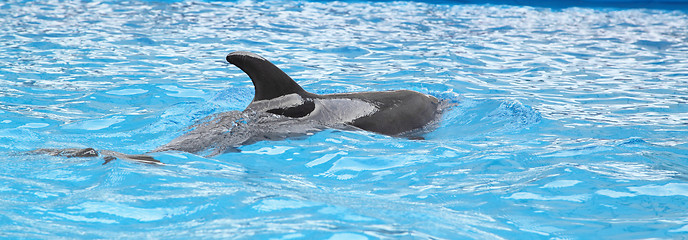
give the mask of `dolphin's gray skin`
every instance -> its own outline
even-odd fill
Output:
[[[43,154],[53,156],[60,156],[69,158],[78,157],[95,157],[102,156],[105,161],[103,165],[117,158],[150,164],[164,164],[150,156],[141,154],[126,154],[114,151],[106,150],[96,150],[92,148],[86,148],[82,149],[76,148],[54,149],[43,148],[43,149],[32,150],[29,154]]]
[[[234,150],[239,146],[262,140],[274,140],[292,136],[306,135],[326,128],[347,129],[360,129],[392,136],[398,136],[424,127],[437,118],[440,112],[440,103],[437,98],[414,91],[405,90],[374,92],[364,92],[321,95],[307,92],[279,68],[267,60],[253,53],[240,51],[228,54],[226,58],[228,62],[237,66],[250,77],[255,87],[255,97],[243,112],[234,111],[218,114],[194,126],[193,130],[154,150],[154,152],[173,150],[196,153],[204,150],[213,149],[212,155]]]
[[[164,145],[157,148],[151,152],[174,151],[181,151],[212,156],[226,152],[237,151],[237,147],[264,140],[279,140],[287,137],[306,136],[327,128],[350,130],[360,129],[392,136],[414,137],[409,134],[421,130],[437,119],[441,112],[441,102],[435,97],[409,90],[346,93],[322,95],[307,92],[279,68],[264,58],[249,52],[238,51],[228,54],[226,58],[228,62],[237,66],[249,76],[255,87],[255,95],[253,100],[244,111],[228,111],[210,116],[190,127],[190,131]],[[153,158],[146,158],[147,155],[130,155],[109,151],[97,151],[103,156],[114,158],[121,158],[154,164]],[[58,149],[44,149],[48,154],[55,155],[87,157],[95,154],[82,154],[82,152],[92,153],[93,149],[71,149],[67,153]]]
[[[307,92],[286,74],[272,63],[253,53],[239,51],[228,54],[226,58],[228,62],[234,64],[246,73],[251,79],[255,87],[255,97],[245,111],[257,111],[266,112],[293,118],[300,118],[306,120],[313,120],[328,125],[337,123],[350,125],[365,130],[388,135],[396,135],[425,126],[430,122],[435,119],[439,112],[439,102],[437,98],[414,91],[404,90],[377,92],[366,92],[320,95]]]

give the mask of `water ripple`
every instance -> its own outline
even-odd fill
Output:
[[[181,238],[285,239],[292,238],[346,239],[405,238],[438,239],[473,238],[681,238],[688,225],[685,209],[688,149],[688,38],[688,17],[684,11],[637,9],[549,8],[480,4],[436,4],[420,2],[202,1],[10,1],[0,1],[0,152],[0,232],[11,238]],[[224,61],[225,54],[235,50],[250,50],[270,59],[310,91],[318,93],[406,89],[427,93],[457,104],[444,114],[436,129],[421,140],[388,137],[366,132],[328,130],[306,137],[243,146],[240,153],[227,153],[211,159],[184,153],[156,153],[166,166],[149,166],[126,162],[40,156],[18,154],[39,147],[91,147],[141,154],[166,143],[206,116],[225,111],[242,110],[253,98],[253,86],[244,73]]]

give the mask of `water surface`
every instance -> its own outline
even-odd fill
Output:
[[[441,4],[414,2],[318,2],[277,0],[216,2],[98,1],[2,1],[0,14],[0,238],[69,238],[393,239],[537,239],[541,238],[600,239],[683,238],[688,230],[688,163],[688,17],[684,11],[639,9],[551,8],[481,4]],[[411,89],[454,102],[458,105],[446,113],[437,129],[422,140],[395,138],[362,131],[327,130],[307,137],[258,143],[241,147],[241,153],[228,153],[211,158],[176,152],[154,154],[167,165],[155,166],[118,160],[102,166],[102,159],[20,155],[36,148],[92,147],[135,154],[149,151],[184,133],[187,127],[210,114],[243,109],[254,96],[249,78],[223,58],[235,49],[255,52],[274,62],[309,91],[317,93]]]

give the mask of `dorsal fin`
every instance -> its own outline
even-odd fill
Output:
[[[256,54],[250,52],[238,51],[227,55],[226,59],[228,62],[237,66],[251,78],[255,88],[255,95],[253,101],[267,100],[294,93],[305,93],[305,90],[298,85],[298,84],[279,68],[267,60]]]

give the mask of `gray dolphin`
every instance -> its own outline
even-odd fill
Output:
[[[321,95],[307,92],[282,70],[261,56],[250,52],[238,51],[227,55],[226,60],[238,67],[248,75],[254,84],[255,92],[254,98],[243,112],[236,111],[217,114],[194,126],[191,131],[154,150],[154,152],[173,150],[196,153],[208,149],[214,149],[210,155],[215,155],[223,152],[236,150],[236,147],[263,140],[276,140],[294,136],[305,135],[327,128],[350,130],[359,129],[392,136],[400,136],[424,127],[436,120],[440,113],[440,101],[435,97],[414,91],[404,90],[373,92],[361,92]]]
[[[237,147],[264,140],[279,140],[289,137],[306,136],[328,128],[347,130],[361,129],[386,135],[415,138],[413,133],[420,132],[436,120],[442,111],[441,102],[435,97],[414,91],[406,90],[344,93],[321,95],[307,92],[283,71],[263,57],[253,53],[238,50],[227,55],[226,60],[239,68],[249,76],[255,86],[255,95],[251,103],[242,111],[230,111],[209,116],[190,127],[190,131],[157,148],[151,152],[181,151],[212,156],[226,152],[238,151]],[[141,159],[144,155],[129,155],[108,151],[100,151],[102,155],[133,160]]]

